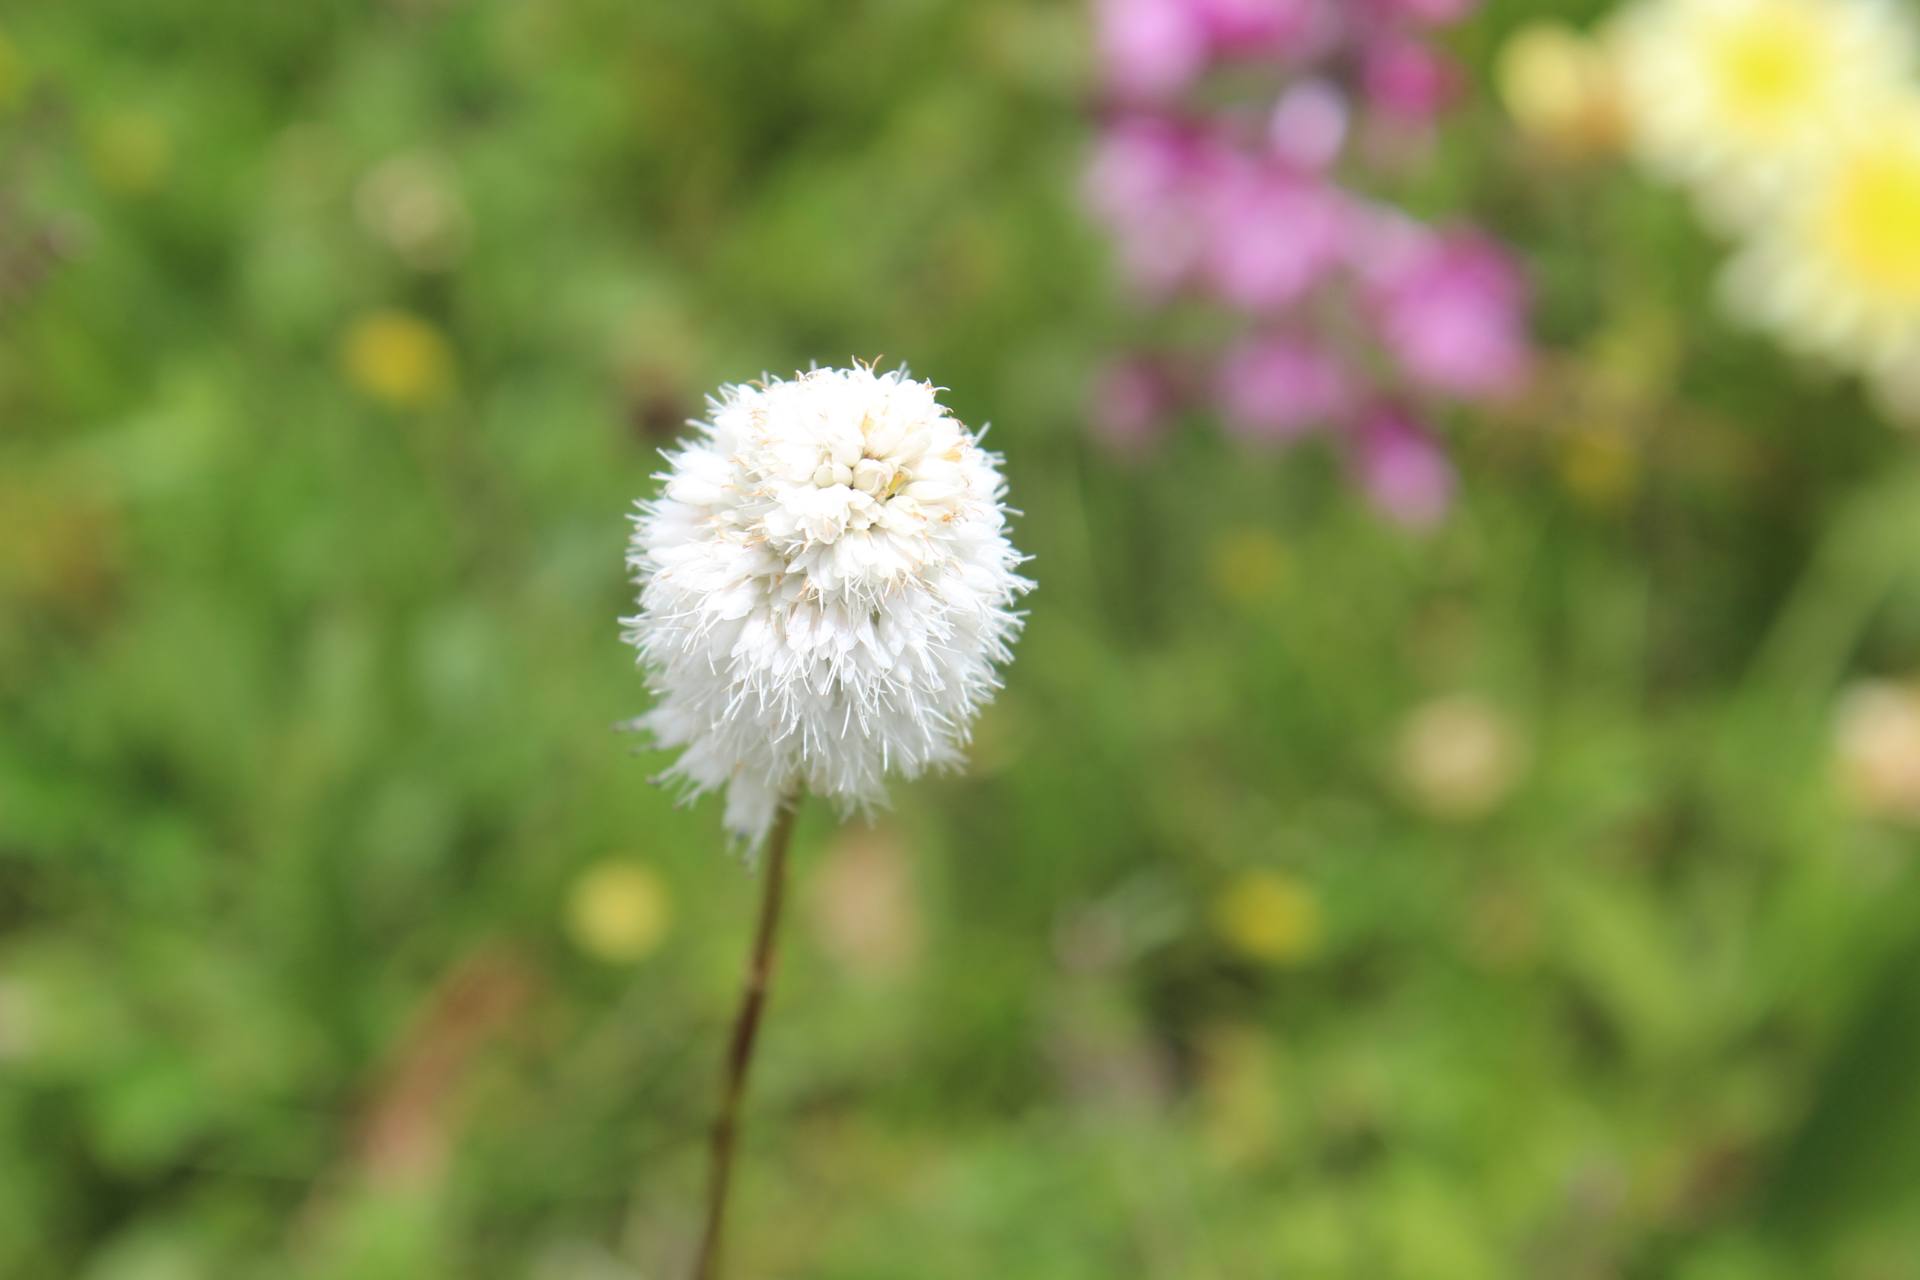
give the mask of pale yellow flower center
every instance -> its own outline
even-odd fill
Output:
[[[1765,4],[1742,16],[1744,20],[1721,31],[1709,46],[1706,73],[1731,124],[1753,135],[1775,135],[1791,127],[1822,89],[1827,72],[1819,30],[1793,7]]]
[[[1841,169],[1824,204],[1817,230],[1825,247],[1856,282],[1902,303],[1920,304],[1920,147],[1890,146],[1862,153]]]

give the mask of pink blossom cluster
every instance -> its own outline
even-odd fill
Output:
[[[1095,383],[1095,423],[1108,442],[1128,453],[1150,448],[1176,412],[1194,402],[1211,404],[1240,439],[1278,446],[1324,431],[1342,442],[1361,487],[1383,512],[1414,526],[1433,524],[1449,508],[1455,475],[1426,417],[1447,401],[1484,402],[1512,394],[1528,375],[1527,290],[1517,265],[1497,243],[1471,230],[1436,228],[1350,186],[1350,175],[1393,144],[1423,137],[1458,91],[1462,76],[1427,40],[1436,28],[1464,17],[1477,0],[1095,0],[1098,42],[1108,105],[1087,181],[1088,203],[1112,235],[1122,271],[1140,297],[1155,308],[1197,301],[1237,317],[1235,340],[1218,356],[1139,354],[1111,364]]]

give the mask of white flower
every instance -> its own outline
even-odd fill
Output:
[[[658,698],[654,709],[636,722],[664,747],[685,749],[667,773],[697,793],[725,787],[727,827],[752,844],[764,838],[784,797],[799,788],[855,809],[884,800],[884,777],[957,764],[973,717],[999,684],[996,671],[1022,621],[1012,602],[1032,585],[1015,571],[1024,558],[1008,543],[999,463],[938,401],[932,384],[857,366],[721,389],[693,440],[670,457],[662,497],[641,505],[627,559],[640,587],[638,614],[623,621]]]
[[[1911,684],[1882,680],[1864,680],[1847,688],[1839,701],[1834,729],[1836,775],[1846,799],[1867,815],[1920,823],[1920,696]]]
[[[1883,0],[1643,0],[1621,12],[1612,33],[1630,123],[1642,154],[1652,166],[1691,185],[1711,215],[1724,225],[1741,228],[1768,215],[1776,198],[1791,190],[1802,162],[1819,157],[1834,127],[1899,90],[1909,70],[1912,39],[1903,14]]]
[[[1732,313],[1775,332],[1790,347],[1881,378],[1884,393],[1895,399],[1920,363],[1920,99],[1918,95],[1830,133],[1820,162],[1808,164],[1804,176],[1770,221],[1730,263],[1723,286]]]

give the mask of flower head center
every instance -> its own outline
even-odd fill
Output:
[[[837,486],[844,486],[884,503],[911,481],[911,474],[896,461],[864,451],[850,463],[840,461],[831,455],[824,457],[814,471],[811,478],[815,488],[828,489]]]
[[[1824,70],[1818,30],[1790,6],[1761,6],[1743,16],[1742,20],[1720,32],[1709,48],[1707,74],[1733,124],[1752,133],[1772,134],[1789,127],[1820,90]]]
[[[1906,304],[1920,304],[1920,147],[1885,148],[1858,156],[1838,174],[1824,207],[1819,230],[1826,245],[1847,272],[1876,292]]]

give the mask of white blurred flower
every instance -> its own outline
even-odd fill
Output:
[[[471,219],[452,173],[444,163],[428,152],[409,152],[388,158],[361,178],[354,194],[355,211],[364,229],[410,265],[421,270],[441,270],[452,266],[465,251],[471,235]]]
[[[1820,159],[1807,163],[1792,193],[1780,200],[1778,212],[1730,264],[1724,285],[1732,312],[1769,328],[1790,346],[1880,378],[1883,393],[1897,402],[1920,358],[1920,97],[1910,97],[1828,132]]]
[[[1920,824],[1920,693],[1911,686],[1882,679],[1859,682],[1845,691],[1837,707],[1834,730],[1836,779],[1849,802],[1865,814]]]
[[[1396,760],[1402,785],[1420,808],[1434,817],[1455,820],[1473,819],[1491,812],[1507,797],[1525,767],[1526,753],[1519,730],[1503,712],[1478,696],[1461,694],[1438,698],[1419,706],[1407,716],[1398,733]]]
[[[1897,92],[1908,71],[1912,39],[1901,14],[1884,0],[1644,0],[1624,11],[1612,33],[1630,127],[1642,155],[1656,168],[1691,185],[1709,212],[1728,225],[1745,226],[1771,212],[1772,200],[1791,189],[1801,162],[1819,156],[1835,126]]]
[[[655,709],[635,722],[663,747],[684,749],[667,774],[697,792],[725,788],[727,827],[751,844],[764,838],[784,797],[799,787],[854,809],[884,800],[884,777],[958,764],[972,718],[999,685],[995,665],[1006,660],[1021,619],[1011,605],[1031,584],[1015,572],[1023,558],[1006,539],[1005,485],[993,456],[939,402],[932,384],[857,366],[721,389],[694,440],[670,456],[663,496],[641,506],[627,559],[640,588],[638,614],[623,621],[657,696]]]

